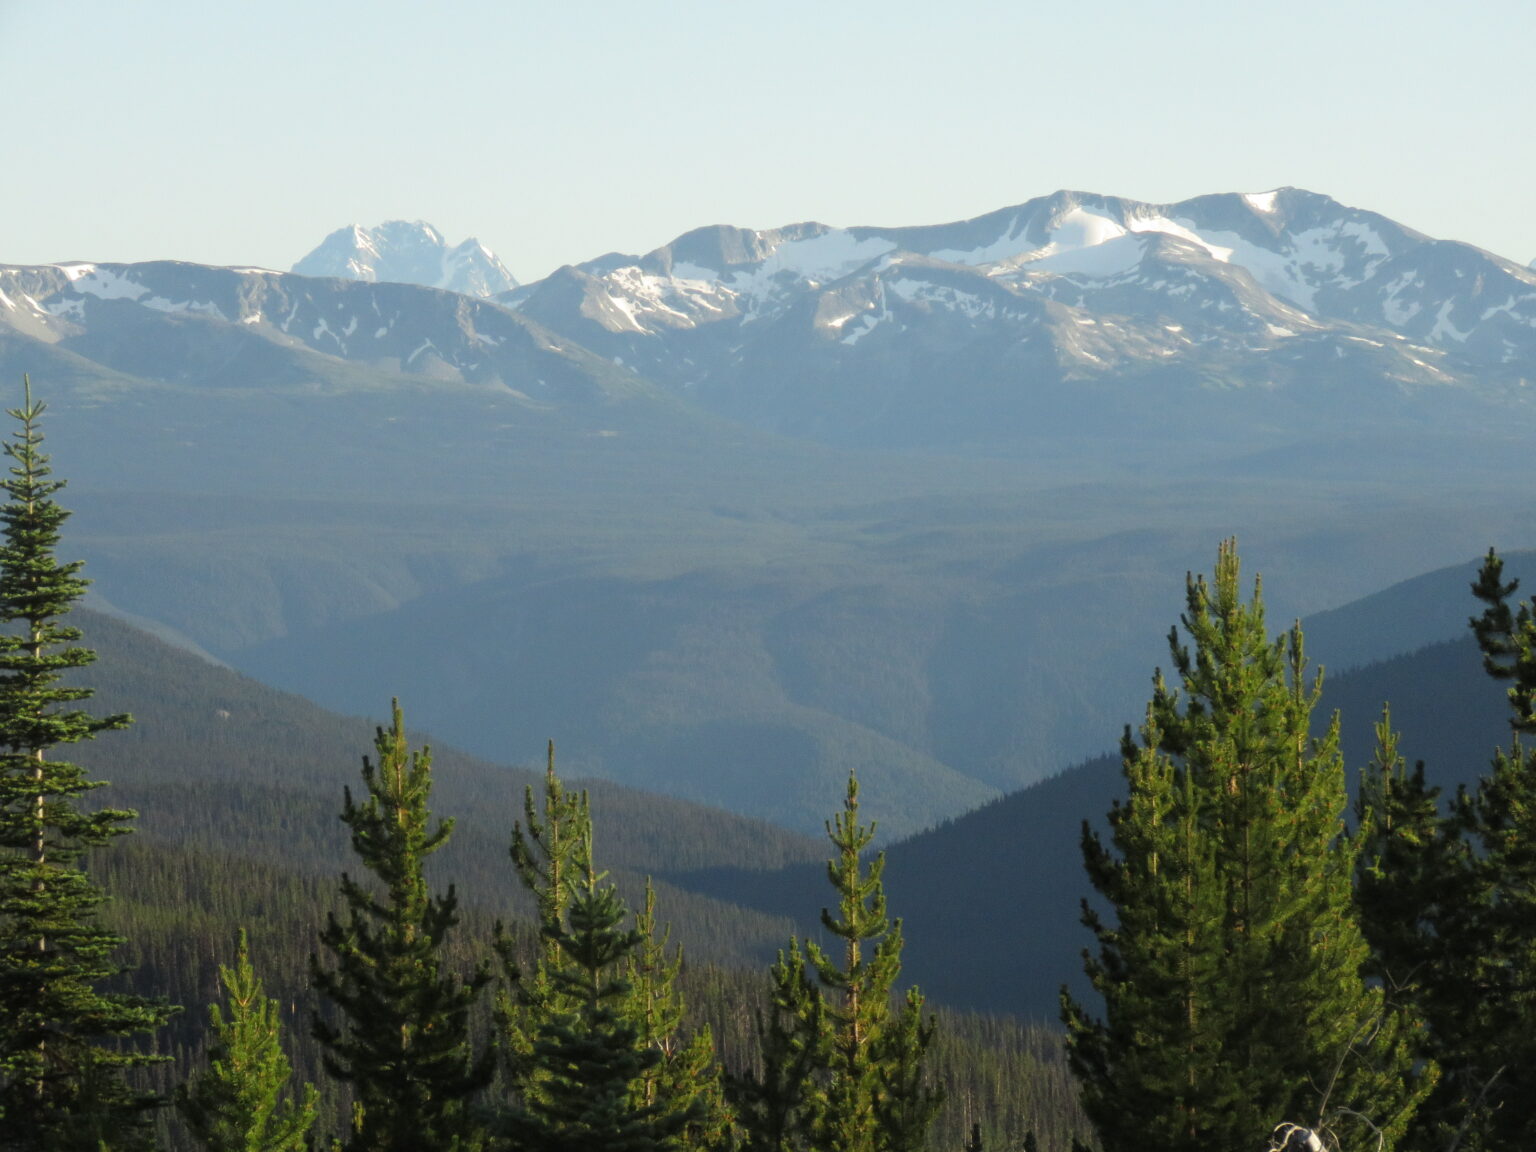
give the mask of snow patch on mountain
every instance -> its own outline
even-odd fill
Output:
[[[907,303],[919,301],[942,304],[947,310],[954,311],[973,319],[996,319],[996,303],[977,294],[947,284],[937,283],[912,276],[904,276],[893,279],[885,285],[886,291]]]
[[[125,299],[137,301],[149,293],[150,289],[127,276],[92,264],[58,265],[69,278],[75,291],[102,299]]]
[[[1435,324],[1429,333],[1429,339],[1437,342],[1449,339],[1465,344],[1473,329],[1461,330],[1450,320],[1450,313],[1456,304],[1456,300],[1445,300],[1437,313]]]
[[[666,291],[659,282],[666,280],[672,291],[693,306],[716,313],[711,319],[739,312],[748,322],[772,310],[775,302],[804,289],[825,286],[870,265],[897,249],[892,240],[858,236],[846,229],[825,229],[815,234],[779,240],[760,261],[720,271],[685,261],[673,264],[669,278],[656,278],[648,286],[653,297]],[[615,285],[627,277],[632,280],[639,269],[617,269],[604,278]]]
[[[1254,211],[1266,214],[1273,214],[1276,210],[1276,199],[1278,195],[1278,189],[1262,193],[1251,193],[1243,194],[1243,198]]]
[[[894,242],[880,238],[859,238],[846,229],[830,229],[816,236],[788,241],[777,245],[759,267],[759,273],[772,277],[786,272],[815,285],[838,279],[895,250]]]
[[[1065,275],[1104,278],[1119,276],[1131,271],[1140,264],[1145,254],[1148,238],[1123,231],[1119,234],[1086,247],[1068,249],[1051,253],[1031,262],[1028,267]]]
[[[928,254],[934,259],[972,266],[978,266],[996,263],[1015,257],[1028,249],[1024,234],[1026,222],[1022,216],[1015,216],[1009,228],[992,243],[967,250],[952,249],[939,249]]]

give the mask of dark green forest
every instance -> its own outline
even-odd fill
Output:
[[[409,731],[398,703],[384,725],[337,717],[79,606],[88,580],[66,554],[65,520],[29,391],[9,442],[0,595],[0,1149],[722,1149],[835,1152],[958,1149],[1278,1148],[1301,1132],[1331,1151],[1494,1152],[1531,1147],[1531,970],[1536,755],[1521,740],[1536,728],[1536,619],[1491,551],[1478,577],[1474,637],[1487,676],[1508,684],[1508,744],[1452,797],[1408,764],[1388,711],[1358,773],[1297,627],[1271,630],[1257,583],[1246,593],[1234,541],[1222,544],[1212,578],[1194,577],[1143,720],[1122,740],[1120,797],[1105,812],[1085,811],[1075,880],[1093,947],[1056,1025],[1002,1013],[958,1011],[926,998],[903,964],[902,867],[887,872],[853,776],[823,842],[719,811],[604,783],[562,781],[553,745],[542,771],[483,762]],[[1006,922],[1016,911],[990,905],[985,873],[960,877],[939,862],[926,872],[947,898]],[[820,885],[801,908],[751,897],[752,882],[820,869]]]
[[[205,1060],[207,1005],[219,999],[218,967],[231,963],[241,927],[249,929],[253,962],[283,1009],[284,1033],[297,1078],[324,1085],[324,1074],[306,1026],[313,1002],[306,968],[317,930],[337,902],[337,876],[348,864],[345,830],[338,819],[342,789],[353,785],[374,728],[366,720],[341,718],[172,647],[121,621],[83,609],[74,613],[100,657],[87,673],[101,711],[132,710],[135,725],[78,751],[80,761],[111,779],[112,801],[139,811],[136,832],[91,860],[91,873],[113,898],[104,915],[128,940],[123,950],[133,988],[186,1007],[161,1034],[176,1063],[154,1073],[163,1091]],[[599,781],[582,784],[591,796],[597,855],[636,906],[653,875],[661,914],[688,956],[680,977],[690,1028],[707,1024],[727,1068],[750,1068],[756,1053],[755,1017],[768,998],[767,967],[792,933],[814,928],[818,905],[804,907],[798,921],[669,884],[666,874],[687,875],[729,862],[765,871],[826,858],[826,845],[756,821]],[[1084,1130],[1053,1027],[1008,1015],[942,1009],[929,1063],[948,1100],[933,1129],[936,1146],[959,1146],[973,1123],[981,1122],[989,1147],[1013,1147],[1034,1129],[1047,1147],[1066,1148]],[[532,900],[519,886],[507,853],[525,788],[539,783],[536,771],[486,763],[441,746],[434,749],[434,811],[456,819],[455,831],[429,869],[441,887],[453,881],[461,894],[464,924],[448,945],[449,961],[462,972],[488,956],[495,920],[503,918],[531,945]],[[322,1094],[322,1116],[334,1126],[344,1119],[340,1094]],[[168,1116],[163,1130],[169,1147],[190,1147]]]

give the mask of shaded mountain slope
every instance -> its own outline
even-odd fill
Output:
[[[79,748],[78,759],[112,783],[103,795],[111,804],[137,808],[140,851],[157,844],[248,859],[255,865],[334,880],[348,861],[345,830],[338,819],[343,788],[356,787],[361,756],[372,749],[373,725],[363,719],[341,717],[178,650],[115,619],[83,610],[74,615],[101,659],[79,676],[97,690],[92,706],[97,712],[128,711],[136,715],[134,727]],[[601,862],[619,874],[632,897],[640,876],[678,869],[680,860],[699,866],[748,859],[764,865],[817,857],[820,848],[807,838],[718,811],[594,781],[591,788]],[[524,788],[540,780],[535,771],[477,760],[440,743],[434,750],[434,812],[457,822],[454,837],[433,866],[441,882],[456,882],[466,903],[488,915],[526,909],[506,852],[513,821],[521,818]],[[663,889],[663,917],[678,921],[678,937],[701,959],[756,961],[782,940],[786,923]]]
[[[1075,995],[1086,996],[1079,955],[1092,939],[1078,924],[1079,901],[1091,892],[1082,870],[1079,842],[1083,821],[1099,823],[1123,787],[1117,758],[1103,756],[889,847],[886,877],[892,912],[904,917],[910,975],[941,1002],[1055,1019],[1058,988],[1070,983]],[[1343,716],[1344,752],[1352,779],[1373,753],[1372,727],[1385,701],[1391,701],[1405,756],[1425,760],[1430,779],[1448,790],[1475,783],[1486,768],[1493,749],[1508,736],[1503,690],[1485,676],[1474,642],[1464,637],[1369,665],[1328,681],[1319,719],[1338,709]],[[816,899],[820,878],[815,864],[801,864],[774,871],[728,869],[672,878],[676,883],[788,915]]]

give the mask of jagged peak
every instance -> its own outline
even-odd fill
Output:
[[[517,288],[517,280],[488,247],[473,237],[450,248],[442,233],[427,221],[395,219],[371,228],[353,224],[337,230],[292,267],[295,274],[372,281],[412,283],[449,290],[479,298]]]

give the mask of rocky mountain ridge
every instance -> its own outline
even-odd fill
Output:
[[[385,280],[387,262],[368,264],[356,252],[445,253],[440,235],[421,223],[377,230],[342,229],[297,267],[329,277],[167,262],[0,268],[0,326],[120,370],[185,379],[198,377],[186,341],[166,339],[166,316],[197,319],[218,330],[220,370],[261,381],[280,347],[409,377],[491,383],[535,399],[550,387],[545,355],[661,388],[717,414],[795,436],[880,447],[1004,446],[1084,430],[1133,433],[1151,419],[1174,418],[1224,393],[1220,420],[1267,425],[1304,411],[1334,421],[1407,417],[1439,422],[1457,405],[1493,403],[1523,412],[1536,370],[1536,272],[1468,245],[1432,239],[1383,217],[1296,188],[1261,194],[1204,196],[1169,206],[1066,191],[955,224],[883,229],[800,224],[764,232],[718,226],[695,230],[640,258],[611,254],[489,298]]]
[[[763,232],[719,227],[696,230],[640,258],[609,254],[499,297],[518,312],[736,417],[834,439],[891,404],[924,406],[922,392],[942,393],[942,408],[987,409],[957,423],[925,412],[927,434],[960,441],[1018,433],[1031,423],[1058,415],[1063,401],[1042,402],[1044,393],[1061,385],[1148,382],[1160,394],[1185,388],[1283,387],[1322,381],[1403,393],[1435,389],[1517,393],[1536,373],[1536,276],[1528,269],[1465,244],[1431,239],[1384,217],[1290,187],[1265,194],[1205,196],[1166,206],[1066,190],[964,222],[908,228],[831,228],[814,222]],[[913,429],[887,417],[881,438],[910,441]],[[1122,393],[1109,399],[1138,408],[1138,397]]]

